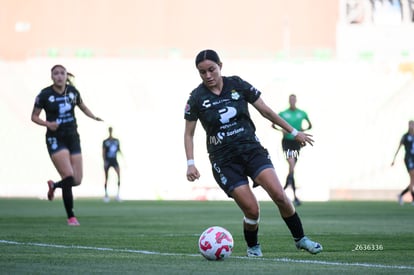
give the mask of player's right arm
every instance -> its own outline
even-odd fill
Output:
[[[186,157],[187,159],[187,178],[189,181],[193,181],[199,178],[201,176],[200,175],[194,163],[194,142],[193,142],[196,125],[197,121],[193,121],[185,120],[184,144]]]
[[[402,140],[401,140],[395,154],[392,162],[391,165],[392,167],[394,164],[396,159],[396,155],[397,156],[399,151],[402,146],[403,145]]]
[[[106,150],[105,141],[104,139],[102,146],[102,157],[105,163],[106,157]]]
[[[42,110],[41,108],[34,107],[32,111],[31,118],[31,120],[35,123],[39,125],[44,126],[48,128],[53,131],[57,130],[58,126],[59,126],[57,122],[56,121],[52,122],[47,121],[40,118],[40,114]]]

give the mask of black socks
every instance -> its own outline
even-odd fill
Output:
[[[245,229],[244,230],[244,237],[246,242],[248,246],[248,247],[252,247],[258,244],[258,227],[257,229],[253,231],[249,231]]]
[[[297,241],[304,237],[304,232],[301,221],[297,213],[295,211],[295,214],[290,217],[286,218],[283,218],[291,233],[295,241]]]
[[[64,206],[67,214],[67,217],[70,218],[75,216],[73,210],[73,200],[72,187],[74,184],[74,178],[71,176],[65,178],[58,183],[62,183],[62,194]]]

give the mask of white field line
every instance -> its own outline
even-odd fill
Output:
[[[202,256],[199,254],[168,253],[162,252],[150,251],[144,250],[122,249],[95,247],[86,246],[68,245],[49,244],[43,243],[21,242],[5,240],[0,240],[0,244],[27,246],[48,247],[52,248],[73,249],[79,249],[101,251],[119,252],[126,253],[132,253],[148,255],[171,256],[179,256],[198,257]],[[341,266],[350,266],[359,267],[374,268],[383,269],[406,270],[414,270],[414,266],[394,265],[373,264],[367,263],[353,263],[335,262],[312,260],[301,260],[285,258],[252,258],[237,256],[232,256],[232,258],[253,260],[281,262],[289,263],[312,264],[320,265]]]

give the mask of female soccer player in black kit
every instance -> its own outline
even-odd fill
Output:
[[[118,188],[117,193],[116,200],[120,202],[121,201],[120,194],[120,169],[117,157],[118,152],[122,154],[120,147],[120,140],[112,136],[113,128],[111,127],[108,128],[109,136],[103,141],[102,148],[102,152],[104,163],[104,173],[105,177],[104,188],[105,193],[104,202],[109,202],[110,201],[107,190],[108,174],[110,168],[113,167],[117,175],[117,186]]]
[[[298,249],[303,249],[313,254],[321,252],[322,246],[306,237],[299,217],[293,205],[287,196],[275,172],[267,150],[263,148],[255,134],[255,126],[250,117],[248,109],[248,103],[252,104],[261,114],[261,115],[288,132],[292,133],[299,142],[312,144],[313,140],[310,135],[297,131],[266,105],[260,96],[261,92],[238,76],[226,77],[221,75],[222,64],[216,52],[212,50],[203,50],[196,57],[195,63],[203,83],[193,90],[187,102],[185,110],[185,126],[184,141],[187,160],[187,179],[192,182],[201,176],[194,163],[194,145],[193,141],[197,120],[200,121],[206,133],[207,148],[212,167],[213,174],[218,184],[228,196],[233,198],[244,214],[243,225],[244,236],[247,244],[247,257],[262,257],[261,247],[258,241],[258,227],[260,215],[258,202],[249,185],[248,176],[252,179],[255,185],[260,185],[269,195],[278,208],[281,216],[289,228]]]
[[[403,135],[401,139],[397,150],[395,154],[391,165],[393,166],[395,162],[396,157],[401,147],[404,146],[405,150],[405,154],[404,161],[410,178],[410,182],[408,186],[398,195],[398,200],[401,206],[404,202],[402,197],[405,193],[410,192],[413,200],[412,203],[414,206],[414,121],[410,119],[409,123],[408,132]]]
[[[46,145],[51,159],[61,178],[59,182],[48,181],[48,191],[47,195],[49,200],[53,200],[54,196],[54,192],[56,188],[62,188],[62,196],[68,220],[68,225],[78,227],[79,223],[73,212],[73,201],[72,186],[77,186],[81,184],[83,173],[81,149],[74,109],[77,105],[86,116],[98,121],[103,121],[91,112],[82,100],[78,90],[70,83],[69,74],[63,65],[55,65],[51,70],[52,85],[45,88],[37,95],[31,117],[31,120],[35,123],[42,126],[47,127],[46,136]],[[46,121],[39,117],[43,108],[46,115]]]

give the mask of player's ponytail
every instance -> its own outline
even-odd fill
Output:
[[[72,73],[68,72],[67,73],[67,84],[72,85],[70,86],[75,86],[74,79],[75,77]]]

